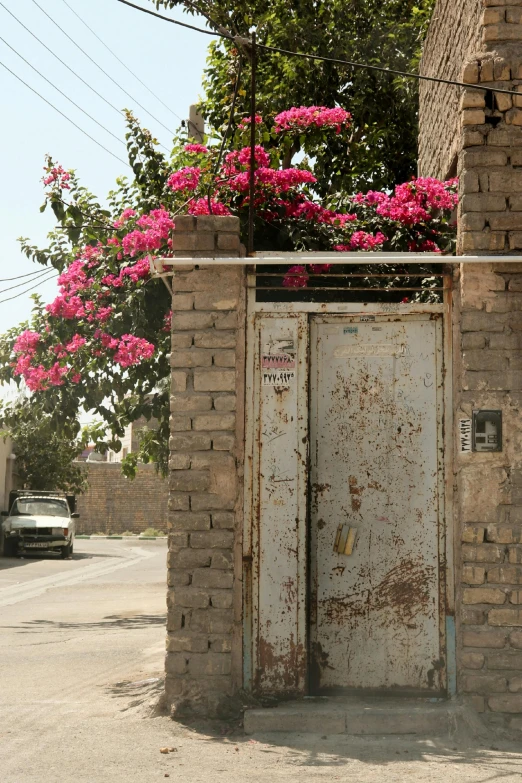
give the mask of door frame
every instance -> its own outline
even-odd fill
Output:
[[[309,365],[310,315],[388,315],[395,313],[402,315],[442,314],[442,366],[443,386],[441,427],[442,431],[439,458],[441,468],[440,491],[444,509],[442,514],[440,563],[444,578],[444,593],[440,596],[441,620],[444,624],[446,671],[446,691],[448,698],[456,695],[455,583],[454,560],[455,536],[453,508],[453,455],[454,431],[452,369],[453,363],[452,298],[451,278],[447,274],[444,278],[444,300],[441,304],[419,303],[323,303],[301,302],[256,302],[256,280],[254,272],[248,274],[246,347],[245,448],[243,551],[242,577],[243,587],[242,639],[243,661],[243,686],[246,691],[255,691],[256,673],[259,657],[259,600],[259,569],[263,569],[263,563],[259,561],[257,545],[259,538],[259,481],[256,454],[259,443],[258,392],[256,381],[256,322],[265,315],[298,317],[300,334],[306,349],[307,369]],[[306,572],[306,584],[309,584],[309,555],[306,545],[300,557],[300,570]],[[305,676],[300,677],[300,695],[307,695],[309,691],[310,656]],[[300,469],[305,475],[304,487],[308,487],[309,465],[304,463]],[[305,389],[307,410],[309,411],[308,386],[308,370]],[[306,628],[305,646],[309,648],[309,627]],[[309,540],[309,512],[307,512],[306,529]],[[306,488],[306,508],[308,508],[308,492]]]

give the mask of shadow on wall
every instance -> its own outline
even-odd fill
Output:
[[[102,463],[85,463],[89,485],[88,490],[78,498],[77,509],[80,515],[77,530],[78,534],[91,534],[95,533],[120,534],[126,532],[141,533],[151,527],[161,531],[167,531],[168,483],[158,475],[154,465],[139,465],[134,481],[122,475],[120,463]]]

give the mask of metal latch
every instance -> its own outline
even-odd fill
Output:
[[[338,527],[335,539],[334,548],[334,552],[346,555],[351,555],[352,553],[356,538],[357,530],[345,524],[340,524]]]

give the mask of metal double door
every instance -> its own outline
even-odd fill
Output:
[[[430,312],[407,314],[392,313],[374,315],[254,314],[251,323],[251,402],[247,428],[246,517],[244,544],[245,683],[260,693],[300,694],[343,688],[432,692],[443,692],[446,686],[444,590],[445,562],[444,507],[442,313]]]

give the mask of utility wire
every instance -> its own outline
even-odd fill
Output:
[[[476,89],[489,92],[513,95],[515,91],[504,89],[427,76],[410,72],[341,59],[294,51],[257,43],[257,49],[278,53],[288,56],[296,57],[337,64],[396,75],[417,80],[463,87],[467,89]],[[225,31],[216,22],[211,22],[219,31],[212,31],[201,28],[176,20],[140,6],[126,0],[117,0],[117,1],[142,12],[176,25],[190,29],[203,34],[224,38],[248,47],[251,43],[249,37],[235,36]]]
[[[125,114],[101,94],[90,84],[79,75],[33,32],[14,14],[4,4],[1,0],[0,1],[0,6],[12,16],[16,21],[56,59],[72,73],[77,78],[112,109],[120,115],[126,116]],[[169,150],[163,145],[161,145],[167,152]]]
[[[81,132],[118,161],[131,168],[129,164],[109,149],[74,122],[74,121],[38,92],[1,61],[0,60],[0,65],[4,68],[19,81],[23,84],[63,117]]]
[[[160,125],[170,134],[174,137],[174,132],[172,131],[163,123],[151,113],[140,103],[107,72],[60,26],[39,4],[36,0],[31,0],[61,32],[104,74],[108,78],[133,101],[144,111]]]
[[[32,277],[36,276],[41,274],[41,270],[36,270],[32,272],[22,275],[12,277],[8,278],[0,278],[0,282],[10,282],[14,280],[18,280],[23,278]],[[30,281],[25,281],[28,282],[32,282]]]
[[[61,0],[80,21],[114,57],[142,86],[174,116],[183,123],[183,119],[166,104],[146,83],[142,81],[140,77],[130,69],[126,63],[118,57],[118,56],[88,24],[66,0]]]
[[[25,280],[24,282],[8,287],[4,289],[0,289],[0,295],[6,292],[23,286],[33,282],[39,278],[43,277],[51,271],[48,267],[43,270],[38,270],[35,277],[29,281]]]
[[[49,84],[53,87],[74,106],[101,128],[111,135],[115,139],[126,148],[125,142],[101,123],[74,101],[65,93],[35,67],[1,36],[0,35],[0,40],[7,46],[34,71]]]
[[[48,277],[40,281],[35,285],[13,296],[0,300],[0,303],[4,303],[4,302],[19,298],[19,297],[24,295],[30,291],[33,290],[49,280],[54,279],[52,278],[58,277],[58,274],[53,274]]]

